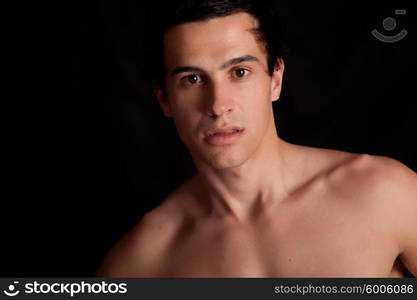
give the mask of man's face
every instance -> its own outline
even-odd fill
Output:
[[[172,116],[181,138],[190,151],[196,163],[203,162],[217,169],[237,167],[255,155],[256,151],[272,134],[276,136],[274,123],[272,121],[272,102],[279,98],[283,65],[271,77],[268,73],[266,51],[251,30],[257,27],[256,20],[248,14],[240,13],[229,16],[211,19],[207,21],[186,23],[171,28],[165,33],[164,42],[166,89],[164,94],[160,88],[156,90],[157,97],[166,116]],[[233,129],[240,130],[236,133],[229,133]],[[227,129],[227,132],[216,132]]]

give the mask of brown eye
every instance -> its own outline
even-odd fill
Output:
[[[237,68],[239,69],[234,70],[234,76],[239,78],[244,77],[247,73],[248,71],[247,70],[242,68]]]
[[[196,75],[189,75],[188,77],[188,81],[191,83],[196,83],[198,80],[198,76]]]
[[[199,75],[195,74],[192,74],[187,76],[183,79],[185,79],[185,83],[188,84],[194,84],[198,83],[201,79]]]

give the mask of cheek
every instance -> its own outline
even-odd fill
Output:
[[[179,115],[185,114],[190,111],[194,111],[198,109],[198,104],[202,96],[198,92],[197,90],[190,90],[172,87],[169,91],[169,99],[171,103],[171,109],[174,114]]]
[[[245,86],[245,88],[240,89],[238,98],[243,110],[244,110],[250,119],[257,119],[261,116],[265,115],[269,110],[273,103],[270,100],[271,93],[270,92],[270,87],[265,80],[259,80],[253,82],[249,85]]]
[[[191,129],[198,120],[200,115],[197,101],[190,101],[190,99],[181,99],[181,101],[179,101],[173,104],[172,107],[173,116],[177,123],[182,125],[180,126],[184,127],[191,127],[188,129]]]
[[[200,118],[197,110],[188,103],[187,105],[183,105],[176,103],[171,107],[173,107],[172,112],[173,119],[179,135],[186,144],[188,144],[187,141],[190,137],[194,136],[197,131],[198,122]]]
[[[183,141],[187,144],[187,139],[188,141],[192,135],[193,137],[197,131],[198,133],[198,125],[200,121],[201,115],[199,107],[200,97],[195,91],[186,91],[176,88],[169,84],[167,87],[169,97],[170,107],[172,117],[178,132]]]
[[[257,87],[250,90],[245,97],[245,107],[244,107],[247,123],[248,121],[248,126],[253,135],[260,137],[264,135],[265,130],[267,130],[268,125],[270,121],[271,112],[272,108],[272,101],[270,101],[270,92],[269,87],[267,88],[263,82],[263,86],[259,85]]]
[[[195,122],[194,117],[195,119],[195,113],[192,112],[194,111],[189,108],[191,107],[186,107],[176,106],[173,112],[173,118],[177,127],[183,131],[188,131],[192,129],[193,125]]]

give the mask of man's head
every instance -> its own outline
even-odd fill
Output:
[[[285,46],[283,40],[284,40],[279,19],[269,0],[170,0],[162,7],[156,7],[151,14],[151,26],[148,39],[149,44],[147,55],[149,59],[144,63],[148,65],[147,75],[148,79],[163,87],[165,78],[164,62],[163,58],[164,54],[164,46],[162,38],[168,29],[177,25],[192,22],[204,21],[214,18],[228,16],[242,12],[248,13],[257,20],[257,27],[253,32],[258,40],[265,48],[267,56],[268,70],[271,76],[278,58],[283,58]]]
[[[162,26],[161,54],[163,59],[159,76],[155,76],[155,90],[158,100],[165,115],[173,118],[179,134],[191,153],[195,163],[209,165],[216,169],[223,169],[237,167],[255,155],[259,148],[266,145],[276,137],[272,108],[272,102],[279,98],[281,88],[284,65],[282,59],[281,47],[277,36],[272,37],[272,30],[266,26],[272,26],[272,15],[267,8],[259,7],[248,1],[217,1],[184,1],[174,12],[172,16],[165,19],[170,26]],[[220,137],[216,131],[223,130],[239,130],[236,134]]]

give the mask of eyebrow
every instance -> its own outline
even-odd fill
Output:
[[[259,62],[259,59],[251,55],[247,55],[235,58],[234,58],[228,61],[222,65],[220,69],[224,69],[233,65],[235,65],[244,62]]]
[[[259,64],[259,60],[257,57],[250,55],[246,55],[244,56],[243,56],[231,59],[224,63],[220,68],[222,70],[231,66],[244,62],[258,62]],[[172,76],[185,72],[204,72],[204,69],[194,66],[181,66],[174,68],[170,75]]]

